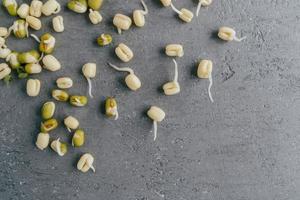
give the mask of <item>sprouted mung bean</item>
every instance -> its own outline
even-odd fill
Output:
[[[182,57],[184,54],[183,46],[179,44],[169,44],[168,46],[167,44],[165,51],[166,55],[173,57]]]
[[[226,41],[235,41],[240,42],[247,38],[246,37],[238,38],[236,35],[236,34],[235,30],[229,27],[221,27],[220,29],[219,27],[218,37],[223,40]]]
[[[60,141],[60,138],[59,138],[56,140],[52,141],[50,147],[51,145],[52,150],[53,150],[60,156],[64,156],[67,152],[67,144],[63,142]]]
[[[90,97],[93,98],[92,91],[92,85],[91,78],[94,78],[96,75],[96,63],[88,63],[84,65],[83,64],[82,71],[83,75],[84,75],[88,82],[88,92]]]
[[[21,4],[17,11],[18,16],[21,18],[25,19],[29,14],[29,8],[30,8],[28,4],[24,3],[22,4]]]
[[[27,95],[31,97],[35,97],[39,95],[41,86],[41,82],[37,79],[29,79],[27,80],[26,89]]]
[[[134,55],[132,51],[128,46],[123,43],[121,43],[115,48],[115,52],[118,57],[118,58],[124,62],[129,62],[134,56]]]
[[[149,14],[148,13],[148,9],[147,6],[143,0],[141,0],[141,2],[144,8],[144,10],[134,10],[133,15],[133,20],[136,26],[141,27],[143,27],[145,24],[145,15]]]
[[[123,33],[122,32],[122,30],[127,30],[131,27],[132,23],[132,22],[131,18],[125,15],[121,14],[117,14],[114,16],[113,23],[117,29],[119,34]]]
[[[43,150],[48,147],[50,139],[50,137],[48,133],[42,133],[42,132],[38,134],[36,142],[36,147],[41,150]]]
[[[27,16],[26,19],[26,21],[31,28],[35,30],[39,30],[43,27],[42,26],[41,20],[35,17],[31,16]]]
[[[55,0],[49,0],[47,1],[43,4],[43,5],[41,9],[42,13],[46,16],[50,16],[50,15],[59,13],[61,9],[61,7],[59,3]]]
[[[30,5],[29,12],[30,15],[36,17],[41,17],[42,12],[42,8],[43,4],[42,1],[36,0],[32,0]]]
[[[86,96],[82,96],[74,95],[75,96],[71,96],[70,99],[70,104],[77,107],[82,107],[86,105],[87,105],[88,101],[87,97]]]
[[[54,31],[60,33],[64,31],[64,24],[63,17],[61,16],[57,16],[52,19],[52,24]]]
[[[72,138],[72,146],[76,147],[80,147],[83,146],[83,145],[85,141],[85,132],[81,129],[77,129],[79,130],[76,130]]]
[[[51,54],[54,51],[56,40],[51,34],[47,33],[43,34],[40,38],[40,40],[36,35],[32,34],[31,33],[31,37],[33,37],[38,43],[39,41],[39,48],[40,52],[47,54]]]
[[[107,117],[114,117],[115,120],[117,120],[119,116],[118,111],[116,99],[112,97],[108,97],[105,102],[105,112]]]
[[[212,0],[199,0],[196,12],[196,15],[198,18],[200,10],[202,6],[209,6],[212,2]]]
[[[63,89],[68,89],[72,87],[73,85],[73,80],[69,77],[61,77],[57,79],[56,82],[58,88]]]
[[[55,100],[63,102],[65,102],[69,100],[69,95],[66,91],[58,89],[56,89],[52,91],[52,96]]]
[[[28,63],[30,64],[26,64],[25,67],[25,72],[29,74],[38,74],[42,72],[42,68],[40,64],[38,63]]]
[[[89,18],[91,22],[91,23],[95,25],[100,23],[102,20],[103,19],[99,11],[94,11],[96,10],[89,9]]]
[[[104,46],[109,45],[112,41],[112,36],[109,34],[102,34],[97,38],[97,42],[99,46]]]
[[[5,63],[1,63],[0,66],[0,80],[6,79],[5,78],[5,77],[10,76],[11,70],[11,68]]]
[[[59,61],[52,55],[48,55],[44,56],[42,60],[43,66],[46,69],[53,72],[54,71],[60,70],[61,69],[61,65]]]
[[[197,71],[197,76],[202,79],[209,79],[209,84],[208,91],[209,97],[212,103],[213,101],[214,103],[211,92],[211,88],[213,84],[212,76],[213,64],[211,60],[203,60],[199,63]]]
[[[23,19],[19,19],[17,20],[13,23],[13,24],[8,30],[8,34],[5,36],[7,37],[9,36],[12,31],[16,38],[22,39],[26,37],[28,37],[28,23]]]
[[[94,173],[95,171],[95,169],[93,165],[94,159],[94,158],[91,154],[87,153],[83,154],[85,155],[82,155],[77,164],[77,169],[82,172],[85,173],[90,170],[91,168]]]
[[[71,10],[77,13],[84,13],[86,12],[88,7],[87,5],[87,1],[85,0],[72,0],[68,2],[67,7]]]
[[[133,70],[132,69],[128,67],[120,68],[110,63],[107,64],[116,70],[119,71],[127,72],[130,74],[126,76],[125,81],[125,82],[128,87],[129,88],[134,91],[138,90],[141,86],[141,82],[139,78],[135,75]]]
[[[43,119],[46,120],[47,120],[53,117],[55,112],[56,106],[54,102],[50,101],[49,101],[45,103],[44,103],[41,110],[41,114]]]
[[[178,14],[179,18],[185,22],[187,22],[188,23],[192,21],[194,14],[189,10],[185,8],[183,8],[180,10],[178,10],[171,2],[171,5],[170,3],[171,7],[173,10],[174,11]]]
[[[94,10],[99,10],[101,7],[103,3],[103,0],[88,0],[88,2],[87,2],[89,7],[93,9]]]
[[[154,137],[154,141],[156,140],[157,136],[157,123],[163,121],[165,117],[165,112],[160,108],[156,106],[151,106],[147,113],[148,117],[153,120]]]
[[[178,82],[178,65],[175,59],[173,59],[173,60],[175,67],[175,72],[173,81],[167,83],[163,85],[163,88],[165,95],[174,95],[179,93],[180,91],[180,86]]]
[[[41,123],[41,132],[46,133],[50,133],[48,132],[52,131],[58,127],[58,121],[56,119],[52,118],[50,119],[49,119]]]
[[[55,39],[51,34],[47,33],[46,33],[42,35],[41,38],[40,46],[39,47],[40,51],[46,54],[50,54],[54,51],[55,45],[56,40]]]
[[[11,16],[15,16],[17,15],[17,11],[18,5],[16,1],[17,0],[3,0],[3,2],[2,2],[4,7],[5,7],[7,11]]]
[[[79,122],[76,118],[72,116],[68,116],[68,117],[64,119],[64,123],[69,132],[71,132],[73,130],[77,129],[79,126]]]
[[[13,69],[15,69],[21,66],[21,65],[18,59],[18,53],[16,52],[11,52],[6,58],[6,62],[9,63],[10,67]]]
[[[22,52],[18,54],[18,61],[22,64],[36,63],[38,62],[40,57],[40,53],[38,51],[34,50],[31,50],[27,52]]]

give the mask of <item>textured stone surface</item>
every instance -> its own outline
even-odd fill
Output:
[[[65,20],[65,33],[55,35],[57,42],[55,54],[62,64],[62,70],[56,73],[44,72],[38,76],[42,82],[41,95],[37,98],[28,98],[25,93],[25,80],[15,81],[9,87],[1,83],[0,104],[0,199],[6,200],[33,199],[70,199],[151,200],[155,199],[178,200],[214,200],[218,199],[253,200],[299,200],[300,174],[300,115],[300,73],[299,69],[300,57],[300,0],[216,0],[210,7],[201,10],[200,17],[188,25],[180,22],[170,8],[163,8],[157,0],[147,2],[150,12],[146,19],[147,25],[141,29],[134,27],[119,37],[111,24],[113,15],[118,12],[129,14],[136,8],[141,7],[138,0],[110,0],[105,3],[101,12],[106,20],[100,25],[94,26],[89,23],[87,15],[74,14],[63,7],[62,14]],[[85,147],[78,149],[70,148],[66,157],[59,157],[49,149],[43,152],[36,149],[34,144],[40,121],[39,110],[43,102],[49,99],[51,89],[55,87],[56,78],[67,75],[74,79],[74,87],[69,91],[74,94],[86,94],[87,83],[80,73],[81,67],[85,62],[98,62],[97,78],[93,80],[95,98],[91,100],[87,108],[73,108],[67,104],[57,103],[59,110],[55,115],[60,121],[68,114],[76,115],[87,134],[87,141]],[[114,45],[120,42],[125,42],[134,50],[135,59],[129,63],[143,82],[142,89],[134,94],[124,86],[123,79],[125,74],[114,71],[105,64],[109,61],[125,67],[113,54],[113,47],[99,48],[95,43],[96,36],[104,32],[113,33]],[[163,47],[169,43],[183,43],[185,50],[185,57],[178,59],[182,92],[175,97],[167,97],[162,94],[160,87],[173,77],[173,62],[163,54]],[[197,79],[195,75],[196,61],[200,58],[211,58],[214,62],[213,74],[214,84],[212,91],[215,101],[214,105],[210,103],[207,94],[208,81]],[[161,107],[167,112],[167,117],[159,126],[159,135],[157,141],[153,143],[152,122],[145,116],[145,112],[152,103]],[[107,120],[102,113],[100,106],[104,96],[115,96],[119,102],[120,119],[116,121]],[[227,25],[235,28],[239,36],[246,35],[248,39],[241,43],[224,43],[215,38],[215,31],[222,25]],[[82,174],[75,169],[76,161],[83,152],[91,152],[95,157],[96,173]],[[14,50],[22,51],[38,47],[32,39],[15,40],[12,36],[7,43]],[[197,0],[175,1],[176,7],[183,7],[196,10]],[[9,26],[13,21],[0,7],[0,26]],[[68,141],[70,136],[63,127],[50,134]],[[51,17],[43,17],[44,27],[37,35],[50,30]]]

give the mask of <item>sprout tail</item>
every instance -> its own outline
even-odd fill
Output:
[[[146,15],[148,14],[148,8],[144,1],[142,0],[141,1],[142,5],[144,8],[143,14]]]
[[[119,118],[119,114],[117,110],[116,111],[114,120],[117,120]]]
[[[92,83],[90,78],[86,78],[88,82],[88,92],[90,97],[93,98],[92,91]]]
[[[200,10],[202,5],[202,1],[200,0],[199,1],[196,12],[196,15],[198,18]]]
[[[34,34],[31,34],[29,35],[33,38],[39,43],[41,42],[39,38],[37,38],[39,37]]]
[[[177,9],[173,4],[174,3],[171,3],[171,7],[173,10],[174,11],[178,14],[179,14],[179,15],[183,13]]]
[[[211,90],[213,83],[212,76],[210,73],[209,78],[209,84],[208,91],[209,97],[212,103],[214,102],[213,98],[212,97]]]
[[[157,122],[155,121],[153,121],[154,137],[154,142],[156,140],[157,136]]]
[[[123,71],[127,72],[131,74],[135,74],[134,73],[132,69],[128,67],[120,68],[115,65],[114,65],[110,63],[107,64],[116,70],[119,71]]]
[[[173,61],[175,65],[175,69],[174,82],[178,82],[178,65],[175,59],[173,59]]]
[[[234,39],[235,41],[240,42],[246,39],[248,37],[245,36],[241,38],[237,38],[235,35]]]

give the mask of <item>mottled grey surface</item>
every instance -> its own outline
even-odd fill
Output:
[[[199,18],[195,18],[191,24],[184,24],[178,20],[170,8],[163,8],[157,0],[146,0],[151,13],[146,17],[147,25],[141,29],[134,27],[119,37],[111,23],[113,15],[118,12],[129,14],[136,8],[141,8],[139,0],[110,0],[105,3],[101,12],[104,17],[104,22],[96,27],[90,24],[87,16],[73,13],[64,8],[61,13],[64,17],[66,32],[56,35],[57,47],[55,54],[62,64],[62,70],[56,73],[45,72],[37,76],[42,82],[42,90],[40,96],[36,98],[27,97],[25,91],[25,80],[15,81],[8,87],[1,83],[0,104],[0,200],[34,199],[47,200],[53,199],[124,200],[203,200],[298,200],[300,195],[300,115],[300,66],[300,0],[215,0],[211,6],[202,10]],[[66,115],[75,115],[80,121],[81,127],[86,130],[87,138],[85,146],[79,149],[70,148],[67,156],[59,157],[51,150],[39,151],[34,144],[39,129],[40,117],[39,110],[43,102],[50,98],[50,92],[55,86],[56,78],[67,75],[74,79],[74,87],[69,91],[73,94],[86,94],[87,83],[80,72],[82,65],[87,62],[98,62],[97,78],[93,80],[95,97],[86,108],[75,108],[63,103],[57,103],[58,111],[55,116],[61,121]],[[163,54],[163,47],[169,43],[183,43],[185,50],[185,57],[178,59],[182,91],[178,96],[167,97],[162,94],[160,87],[173,77],[173,61]],[[136,58],[127,65],[120,62],[113,53],[113,47],[99,48],[95,43],[95,38],[104,31],[113,34],[115,45],[120,42],[126,42],[134,51]],[[214,62],[212,93],[216,103],[211,104],[207,95],[208,80],[200,80],[195,76],[196,62],[201,58],[211,58]],[[142,80],[143,86],[139,92],[130,92],[123,83],[124,73],[118,73],[107,66],[107,61],[123,66],[131,66]],[[152,103],[161,107],[167,112],[167,117],[159,126],[159,138],[153,143],[152,124],[144,113]],[[227,25],[235,28],[239,36],[246,35],[248,39],[241,43],[224,43],[215,38],[215,31],[222,25]],[[116,121],[107,120],[101,111],[103,96],[115,96],[119,102],[120,119]],[[79,156],[84,152],[91,152],[95,157],[96,173],[81,174],[75,167]],[[11,37],[8,42],[9,47],[22,52],[38,46],[32,39],[18,40]],[[185,7],[195,11],[197,0],[174,1],[177,7]],[[1,6],[0,11],[0,26],[9,26],[12,21]],[[71,135],[61,127],[50,135],[69,141]],[[35,33],[39,35],[50,30],[51,17],[43,17],[43,30]],[[64,6],[66,1],[61,1]]]

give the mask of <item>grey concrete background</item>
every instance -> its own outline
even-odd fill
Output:
[[[209,7],[202,10],[199,18],[195,18],[191,24],[184,24],[179,21],[170,8],[163,8],[157,0],[153,1],[147,0],[150,12],[146,19],[147,25],[141,29],[134,27],[119,37],[111,23],[113,15],[118,12],[130,15],[135,8],[142,8],[138,0],[110,0],[105,3],[101,12],[105,19],[102,24],[94,26],[89,23],[87,15],[74,14],[64,7],[61,13],[65,20],[65,33],[55,35],[58,43],[54,54],[62,63],[63,69],[56,73],[44,72],[37,76],[42,82],[42,91],[38,98],[28,98],[25,93],[25,80],[16,80],[8,86],[1,84],[0,100],[0,199],[7,200],[32,199],[145,200],[198,200],[298,200],[300,195],[300,128],[299,123],[300,89],[300,73],[299,69],[300,57],[300,0],[217,0]],[[71,76],[75,84],[69,93],[76,94],[86,94],[87,83],[80,73],[81,67],[85,62],[96,62],[98,66],[97,77],[93,81],[95,98],[91,100],[87,108],[75,108],[63,103],[56,103],[59,109],[55,116],[60,120],[70,114],[79,118],[82,128],[88,133],[85,147],[78,149],[69,148],[67,156],[59,157],[49,149],[42,152],[35,147],[34,142],[39,131],[40,116],[39,110],[43,102],[51,98],[50,92],[55,86],[55,79],[61,76]],[[185,50],[185,56],[179,59],[179,80],[183,91],[179,95],[170,97],[163,96],[160,87],[173,77],[173,62],[161,52],[167,43],[183,43]],[[196,64],[200,58],[211,58],[214,62],[213,78],[215,84],[211,90],[216,102],[211,105],[206,92],[208,84],[207,80],[200,80],[195,76]],[[106,65],[107,61],[123,66],[131,66],[142,80],[143,86],[139,92],[131,92],[124,86],[123,79],[125,74],[114,71]],[[159,126],[159,138],[153,143],[152,124],[144,113],[152,103],[161,107],[167,112],[167,117]],[[241,43],[224,43],[215,38],[215,32],[221,24],[234,27],[239,35],[247,35],[247,40]],[[101,112],[101,106],[104,96],[114,95],[119,101],[120,120],[116,121],[107,120]],[[81,174],[75,167],[79,156],[84,152],[91,152],[95,157],[96,173]],[[135,58],[128,65],[122,63],[114,56],[113,46],[120,42],[125,42],[134,50]],[[23,51],[38,47],[32,39],[17,40],[12,37],[7,41],[10,48],[19,51]],[[105,32],[113,34],[114,45],[101,49],[94,43],[97,36]],[[195,11],[197,0],[174,1],[177,8],[185,7]],[[0,26],[9,26],[13,21],[1,6],[0,11]],[[65,128],[61,127],[50,135],[54,138],[60,137],[66,141],[71,139]],[[43,17],[43,30],[35,33],[39,35],[50,30],[51,17]],[[64,6],[67,1],[60,1]]]

